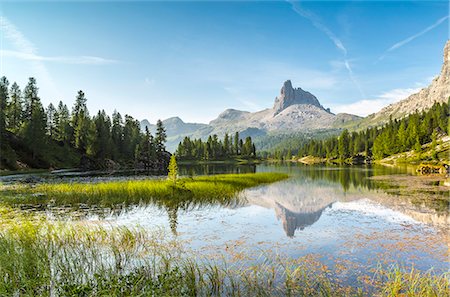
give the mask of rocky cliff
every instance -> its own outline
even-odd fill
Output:
[[[450,96],[450,40],[448,40],[444,48],[443,63],[440,74],[434,79],[429,86],[410,96],[398,102],[385,107],[378,112],[367,117],[364,121],[365,126],[373,126],[382,124],[388,121],[389,117],[396,118],[401,118],[415,112],[416,110],[421,111],[430,109],[435,102],[446,102]]]
[[[290,80],[286,80],[283,85],[280,92],[280,95],[275,98],[275,102],[273,107],[274,115],[276,115],[288,107],[293,105],[300,104],[311,105],[323,109],[317,98],[312,94],[300,88],[293,88]]]
[[[332,128],[340,124],[360,118],[354,115],[342,114],[334,115],[322,106],[317,98],[311,93],[300,88],[293,88],[291,81],[287,80],[283,85],[278,96],[275,99],[273,108],[266,109],[253,113],[235,110],[227,110],[218,116],[219,117],[209,123],[213,128],[214,132],[219,135],[228,132],[241,131],[250,128],[255,128],[267,132],[271,131],[286,132],[295,132],[309,130]]]

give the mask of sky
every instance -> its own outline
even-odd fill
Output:
[[[31,76],[37,78],[40,96],[44,105],[57,104],[61,100],[71,107],[78,90],[85,91],[91,115],[104,108],[110,115],[115,109],[121,113],[152,122],[177,115],[186,122],[209,122],[227,108],[254,111],[272,107],[284,81],[290,79],[294,85],[314,94],[324,107],[329,107],[333,113],[345,112],[364,116],[377,111],[384,106],[402,99],[428,85],[441,69],[444,43],[449,39],[449,18],[450,10],[448,1],[249,1],[179,1],[173,2],[137,1],[0,1],[0,72],[11,82],[15,81],[23,88]]]

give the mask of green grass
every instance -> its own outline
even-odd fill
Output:
[[[171,204],[190,203],[188,204],[214,203],[228,204],[233,203],[239,192],[247,188],[253,187],[286,179],[288,175],[280,173],[253,173],[249,174],[227,174],[178,179],[176,185],[168,180],[135,180],[93,183],[71,183],[41,184],[34,186],[18,186],[3,190],[3,201],[7,203],[19,204],[23,203],[32,204],[52,203],[57,205],[66,204],[94,204],[104,206],[119,204],[134,204],[142,202],[150,202]]]
[[[139,229],[114,228],[50,222],[35,216],[31,217],[20,215],[11,216],[5,215],[0,218],[0,296],[275,296],[448,296],[449,289],[448,275],[435,275],[414,270],[405,271],[397,267],[385,270],[380,268],[374,276],[369,277],[366,283],[372,287],[370,293],[353,288],[341,286],[330,274],[326,266],[314,264],[306,259],[292,259],[281,257],[272,258],[254,266],[227,263],[220,260],[213,262],[200,255],[184,250],[175,240],[168,239],[163,232],[149,233]],[[9,213],[9,209],[1,209],[0,213],[5,214]]]

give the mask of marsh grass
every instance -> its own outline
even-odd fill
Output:
[[[19,216],[1,217],[0,242],[0,296],[366,296],[370,295],[387,296],[448,296],[449,288],[448,274],[438,275],[413,270],[406,271],[396,267],[386,270],[380,267],[376,274],[367,281],[372,287],[370,293],[353,288],[339,285],[325,265],[303,258],[295,260],[280,256],[266,257],[260,264],[252,265],[232,264],[218,260],[213,261],[185,249],[175,240],[165,236],[164,231],[149,233],[141,229],[111,228],[75,224],[51,222],[37,216]]]
[[[68,204],[92,204],[104,206],[109,206],[117,204],[137,204],[142,202],[161,201],[174,204],[186,202],[193,203],[216,203],[227,204],[231,203],[238,193],[247,188],[278,181],[285,179],[289,176],[281,173],[253,173],[249,174],[228,174],[208,176],[201,176],[190,178],[180,178],[175,185],[170,180],[136,180],[90,183],[56,183],[40,184],[33,186],[24,186],[12,187],[3,191],[3,201],[18,204],[23,203],[34,204],[51,203],[59,205]]]

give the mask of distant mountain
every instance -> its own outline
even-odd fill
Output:
[[[381,125],[389,121],[389,118],[398,119],[406,116],[415,112],[416,110],[421,111],[427,110],[431,108],[435,102],[447,102],[450,96],[450,40],[448,40],[444,48],[444,59],[440,74],[434,79],[428,87],[424,88],[417,93],[413,94],[406,98],[396,103],[394,103],[383,108],[378,112],[370,115],[359,122],[355,123],[360,128],[364,128],[370,126],[376,126]]]
[[[293,88],[291,81],[287,80],[283,85],[278,96],[275,99],[274,107],[251,113],[244,111],[229,109],[220,114],[218,118],[208,124],[213,127],[213,132],[219,135],[226,133],[224,132],[242,131],[248,128],[254,128],[266,132],[272,131],[283,132],[291,132],[332,128],[343,123],[361,118],[355,115],[343,114],[335,115],[321,105],[318,99],[312,94],[300,88]]]
[[[215,119],[208,124],[186,123],[177,117],[170,118],[162,121],[167,130],[168,140],[167,146],[169,150],[173,151],[181,140],[186,136],[198,138],[205,138],[209,135],[216,134],[221,138],[225,133],[234,134],[236,131],[242,133],[242,137],[250,136],[253,137],[263,137],[269,132],[285,133],[313,131],[319,129],[330,129],[343,124],[361,118],[357,116],[348,114],[339,114],[335,115],[321,105],[318,99],[311,93],[300,88],[293,88],[291,81],[287,80],[283,85],[278,96],[275,99],[274,106],[257,112],[251,112],[232,109],[228,109],[223,112]],[[155,133],[155,125],[151,124],[146,120],[142,120],[141,127],[144,130],[147,125],[151,132]]]
[[[175,151],[179,143],[183,138],[187,136],[197,138],[201,138],[206,136],[204,135],[209,135],[209,133],[212,129],[209,125],[205,124],[197,123],[186,123],[178,117],[172,117],[162,121],[167,133],[167,141],[166,146],[169,151]],[[156,129],[156,125],[151,123],[145,119],[140,122],[141,130],[145,132],[145,127],[147,126],[152,134],[155,135]]]

